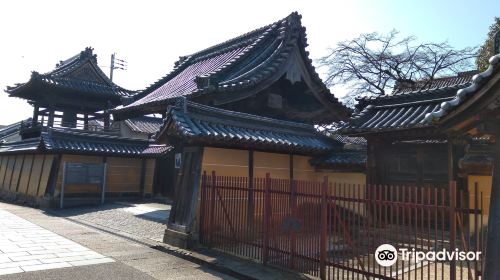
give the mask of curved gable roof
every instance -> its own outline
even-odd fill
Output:
[[[319,93],[317,97],[326,106],[334,106],[339,115],[346,116],[348,111],[330,92],[316,73],[306,50],[307,42],[305,29],[301,24],[301,16],[295,12],[281,20],[193,54],[181,57],[171,72],[137,95],[130,104],[122,108],[116,109],[112,112],[119,114],[134,112],[151,113],[154,108],[160,108],[165,109],[177,97],[183,96],[191,99],[195,97],[212,93],[218,93],[217,96],[228,96],[226,103],[235,100],[242,99],[242,94],[253,91],[260,86],[269,85],[281,77],[286,73],[287,68],[298,52],[301,61],[315,91]]]
[[[29,81],[25,83],[18,84],[8,87],[6,91],[10,96],[30,99],[35,94],[37,89],[45,87],[57,88],[81,92],[95,96],[103,96],[114,98],[129,97],[135,94],[135,91],[128,90],[121,87],[112,82],[100,68],[97,64],[97,58],[92,48],[88,47],[85,50],[74,56],[57,64],[55,69],[46,73],[33,72]]]

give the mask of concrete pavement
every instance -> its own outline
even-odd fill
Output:
[[[117,202],[104,205],[50,210],[55,214],[71,221],[140,243],[163,252],[173,255],[229,275],[242,279],[276,280],[281,279],[308,279],[309,277],[301,274],[263,265],[250,261],[224,254],[217,251],[204,248],[198,248],[190,251],[181,249],[161,242],[170,210],[170,205],[149,202],[135,203]]]
[[[0,202],[0,220],[11,229],[1,226],[2,230],[0,238],[0,254],[9,254],[1,249],[14,253],[19,252],[24,256],[17,256],[14,260],[14,255],[2,255],[4,263],[12,263],[24,261],[17,257],[26,257],[39,263],[30,265],[40,270],[30,271],[29,265],[11,264],[10,266],[16,268],[16,273],[0,275],[0,279],[70,279],[74,280],[113,279],[235,279],[229,276],[214,271],[204,266],[186,260],[110,234],[77,224],[60,217],[48,215],[41,210],[4,203]],[[45,264],[52,264],[44,267]]]

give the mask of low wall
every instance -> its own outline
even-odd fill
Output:
[[[107,162],[106,187],[106,197],[110,199],[133,197],[152,196],[156,159],[147,159],[120,157],[111,157],[80,155],[29,154],[2,154],[0,158],[0,194],[4,199],[27,201],[34,205],[47,204],[56,204],[59,199],[63,177],[63,166],[64,162],[81,163],[100,163]],[[65,199],[75,205],[79,202],[86,204],[100,201],[101,186],[88,184],[65,184],[64,193]],[[143,183],[144,190],[140,191]]]

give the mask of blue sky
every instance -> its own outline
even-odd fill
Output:
[[[17,1],[0,1],[0,36],[2,43],[0,50],[0,88],[27,81],[32,71],[46,72],[52,69],[58,61],[72,56],[88,46],[93,46],[101,66],[108,66],[111,53],[116,52],[118,57],[128,61],[128,70],[115,72],[115,81],[122,86],[132,89],[142,89],[170,71],[179,56],[186,55],[283,18],[293,11],[297,11],[303,15],[302,21],[307,30],[311,59],[319,58],[339,41],[352,38],[362,33],[377,31],[387,32],[394,28],[400,30],[403,35],[416,35],[420,41],[447,41],[456,48],[481,45],[495,16],[500,16],[500,6],[497,1],[431,1],[427,0],[415,1],[328,1],[300,0],[278,1],[264,0],[242,1],[235,0],[199,1],[194,0],[172,1],[119,1],[77,0],[70,1],[54,0],[41,1],[19,0]],[[7,124],[29,117],[32,111],[25,101],[6,97],[6,93],[0,93],[0,124]],[[343,95],[342,90],[334,91],[337,96]]]
[[[452,1],[447,0],[441,1],[424,0],[418,1],[394,1],[386,0],[384,1],[364,1],[364,8],[367,22],[377,30],[385,30],[393,27],[399,30],[404,34],[415,35],[421,40],[428,41],[439,41],[448,40],[450,44],[458,48],[469,46],[480,45],[486,38],[489,26],[493,23],[494,16],[500,17],[500,2],[491,0],[477,1],[456,0]]]

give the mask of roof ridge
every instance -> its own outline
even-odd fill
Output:
[[[364,97],[356,99],[363,108],[367,105],[375,105],[379,102],[385,101],[393,99],[417,97],[424,97],[428,95],[434,94],[441,91],[445,92],[445,91],[456,88],[457,90],[466,86],[470,82],[448,86],[437,88],[426,89],[413,91],[404,93],[386,95],[374,97]]]
[[[455,96],[452,100],[444,102],[440,105],[440,109],[434,112],[428,113],[425,115],[424,122],[428,123],[439,120],[442,116],[446,115],[448,111],[452,108],[457,106],[462,103],[469,94],[474,93],[481,88],[482,85],[486,82],[488,78],[492,76],[495,70],[500,68],[500,54],[498,54],[489,58],[489,66],[485,71],[475,75],[472,79],[472,84],[465,88],[458,90]]]
[[[260,33],[268,30],[272,27],[274,27],[284,23],[288,21],[300,19],[301,16],[295,11],[285,17],[272,23],[245,33],[236,37],[234,37],[225,41],[202,50],[189,55],[184,57],[199,57],[199,56],[203,57],[202,54],[211,53],[219,51],[223,49],[230,48],[238,48],[232,44],[237,43],[243,43],[242,40],[248,40],[252,37],[256,36]]]
[[[241,117],[245,117],[248,119],[268,123],[275,124],[284,125],[291,127],[297,128],[298,127],[306,129],[311,129],[311,131],[318,132],[314,128],[314,126],[309,124],[302,123],[276,119],[272,118],[255,115],[247,113],[239,112],[218,108],[189,101],[185,101],[187,106],[187,113],[189,113],[191,108],[197,109],[203,111],[213,112],[221,114],[228,116]],[[179,104],[172,107],[183,110],[179,108]]]
[[[141,143],[137,143],[138,145],[150,142],[147,140],[132,138],[118,136],[92,133],[88,131],[79,131],[69,130],[65,128],[58,128],[50,127],[52,128],[48,128],[47,134],[53,136],[57,136],[61,137],[68,136],[84,136],[102,139],[109,140],[119,140],[133,142],[143,142]]]
[[[43,73],[36,71],[32,71],[31,78],[40,79],[48,79],[52,81],[78,82],[84,85],[89,85],[103,88],[109,88],[110,93],[122,97],[126,96],[129,97],[133,96],[137,91],[124,88],[113,82],[102,70],[97,63],[97,55],[93,53],[93,48],[87,46],[84,50],[68,59],[64,61],[59,62],[53,70]],[[85,65],[88,62],[97,76],[103,82],[98,82],[70,77],[67,77],[76,70]],[[27,82],[17,84],[14,86],[7,86],[7,92],[11,92],[20,88],[29,83],[31,80]]]
[[[189,65],[198,61],[204,60],[221,53],[230,51],[242,46],[258,34],[264,32],[272,27],[289,19],[300,19],[298,12],[292,12],[290,15],[277,21],[230,39],[218,44],[209,47],[197,52],[184,56],[180,56],[178,61],[174,62],[174,68],[164,76],[151,84],[134,96],[134,102],[144,97],[151,92],[157,89],[174,77],[181,71],[185,69]],[[238,44],[235,45],[236,41]]]

